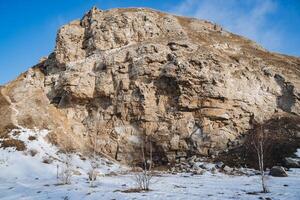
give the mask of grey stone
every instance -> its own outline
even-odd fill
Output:
[[[270,171],[269,174],[270,175],[276,177],[287,177],[288,175],[284,168],[281,166],[273,166]]]
[[[223,167],[224,165],[224,163],[220,161],[221,162],[218,162],[215,164],[216,168],[220,168],[219,169]]]
[[[291,168],[300,168],[300,159],[298,158],[293,158],[287,157],[289,158],[285,158],[285,166]]]
[[[225,173],[229,173],[233,172],[233,168],[229,167],[230,166],[225,166],[223,169],[223,170]]]

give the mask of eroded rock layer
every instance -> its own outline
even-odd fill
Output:
[[[10,128],[21,126],[28,128],[51,129],[51,141],[64,148],[69,144],[78,151],[89,151],[92,137],[100,137],[100,143],[98,151],[124,162],[131,162],[137,158],[143,141],[150,139],[153,145],[154,160],[162,162],[170,162],[176,158],[194,154],[208,156],[239,144],[251,128],[253,120],[261,123],[281,114],[296,117],[300,115],[300,58],[271,53],[249,40],[226,31],[217,25],[206,21],[176,16],[147,9],[114,9],[106,11],[93,8],[80,20],[76,20],[62,27],[58,32],[55,51],[46,58],[13,81],[2,87],[0,92],[0,130],[3,137]]]

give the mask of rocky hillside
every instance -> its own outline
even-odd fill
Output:
[[[172,162],[177,158],[189,156],[194,154],[208,156],[238,145],[251,129],[254,121],[261,123],[274,119],[279,120],[283,115],[285,120],[291,118],[300,118],[300,58],[287,56],[269,52],[250,40],[223,30],[220,26],[203,20],[176,16],[147,9],[115,9],[104,11],[93,8],[79,20],[75,20],[60,28],[57,35],[55,51],[46,58],[13,81],[0,88],[0,136],[5,138],[9,130],[18,127],[45,129],[51,130],[49,140],[63,149],[73,148],[81,152],[90,151],[92,138],[99,137],[101,142],[98,151],[122,162],[130,162],[138,160],[144,141],[152,141],[154,160],[158,162]],[[299,131],[295,130],[299,124],[293,123],[290,133],[299,138]]]

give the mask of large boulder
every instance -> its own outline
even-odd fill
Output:
[[[284,168],[281,166],[273,166],[270,171],[269,174],[270,175],[276,177],[287,177],[288,175]]]
[[[114,9],[105,11],[93,8],[80,20],[76,20],[62,27],[58,31],[55,50],[44,60],[23,74],[15,80],[0,88],[0,136],[4,136],[8,129],[21,126],[29,128],[50,129],[50,141],[63,148],[69,143],[78,151],[87,152],[91,147],[91,138],[96,136],[102,139],[98,150],[114,159],[129,163],[141,159],[141,147],[149,148],[145,141],[151,142],[153,151],[153,161],[163,163],[195,154],[205,156],[215,155],[219,152],[240,144],[243,136],[252,128],[252,121],[264,122],[275,116],[300,116],[300,59],[269,52],[250,40],[223,30],[220,26],[206,21],[176,16],[148,9],[133,8],[127,9]]]

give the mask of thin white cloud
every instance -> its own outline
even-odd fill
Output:
[[[279,49],[282,38],[280,28],[272,26],[267,16],[277,11],[277,5],[275,1],[271,0],[185,0],[177,6],[172,12],[182,15],[192,16],[197,18],[204,19],[214,22],[221,25],[226,29],[230,31],[247,37],[261,44],[267,49],[274,50]]]

